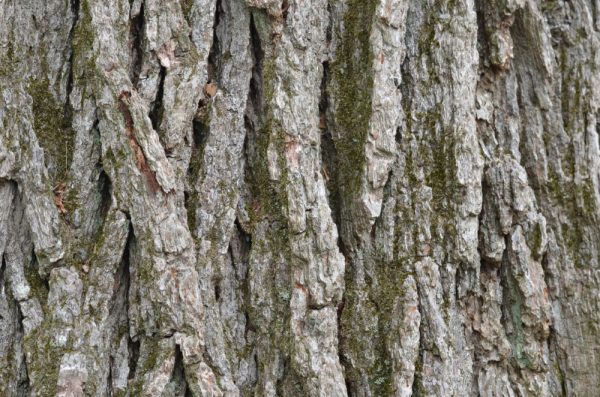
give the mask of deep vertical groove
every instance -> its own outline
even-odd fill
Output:
[[[125,312],[129,314],[129,301],[131,297],[130,291],[131,283],[130,256],[135,237],[133,227],[130,222],[129,229],[126,243],[124,248],[122,261],[123,265],[123,278],[125,282],[124,288],[126,292],[125,307]],[[136,378],[136,373],[140,356],[140,341],[138,336],[134,339],[129,331],[129,324],[127,324],[128,328],[128,347],[129,359],[128,366],[129,370],[128,379],[132,380]]]
[[[232,261],[232,265],[234,268],[235,276],[241,287],[242,293],[242,307],[241,307],[244,317],[244,335],[247,344],[249,331],[256,332],[256,328],[252,325],[249,313],[251,309],[249,302],[249,281],[248,276],[249,256],[252,249],[252,235],[245,231],[237,218],[234,223],[234,235],[231,239],[236,239],[240,246],[239,250],[241,255],[236,262],[231,245],[231,243],[229,248]],[[243,268],[243,273],[238,269],[239,265]]]
[[[18,180],[18,206],[0,214],[0,232],[10,235],[0,259],[0,285],[7,290],[0,315],[8,336],[0,345],[10,376],[10,395],[55,395],[54,386],[79,388],[76,377],[88,371],[83,394],[121,394],[128,378],[149,389],[148,373],[161,367],[151,359],[154,350],[176,363],[158,393],[188,396],[205,386],[184,372],[201,363],[217,389],[212,395],[255,394],[316,395],[310,381],[353,396],[486,394],[489,390],[571,395],[593,394],[598,383],[597,279],[599,242],[597,173],[600,120],[594,86],[598,68],[598,2],[463,1],[402,2],[369,0],[320,1],[304,8],[300,0],[179,0],[174,3],[127,0],[120,5],[88,0],[54,1],[32,0],[0,4],[0,87],[0,172],[2,181]],[[133,124],[141,116],[155,131],[136,122],[136,149],[162,181],[173,181],[173,195],[147,195],[127,150]],[[187,337],[195,340],[204,326],[206,346],[199,343],[198,361],[188,367]],[[116,100],[124,89],[132,94],[131,108]],[[8,358],[3,349],[14,342],[16,358]],[[160,337],[186,341],[176,348]],[[117,235],[122,255],[111,251]],[[177,59],[166,68],[164,53]],[[131,214],[128,226],[121,212]]]
[[[256,27],[253,14],[250,18],[250,38],[253,60],[252,75],[250,83],[249,96],[248,104],[252,105],[252,108],[255,114],[261,114],[260,110],[264,108],[263,87],[263,67],[264,53],[259,34]]]
[[[138,84],[140,77],[141,70],[143,59],[143,52],[142,43],[144,31],[144,2],[142,1],[139,12],[130,22],[129,42],[131,58],[131,65],[130,78],[134,86]]]
[[[111,356],[109,356],[108,370],[109,370],[107,378],[107,388],[109,397],[113,397],[114,393],[112,386],[113,382],[113,374],[114,358]]]
[[[187,181],[184,193],[184,200],[187,213],[187,218],[188,228],[194,237],[196,234],[196,211],[198,200],[198,195],[203,193],[196,191],[196,186],[202,175],[204,149],[210,133],[210,128],[211,98],[206,95],[200,99],[192,124],[192,139],[191,146],[192,150],[186,178]],[[219,75],[218,68],[218,55],[220,51],[218,35],[218,25],[220,21],[222,12],[221,1],[217,0],[213,22],[212,41],[209,53],[207,67],[208,81],[205,83],[216,83]]]
[[[221,65],[220,64],[219,54],[221,53],[221,48],[219,36],[219,29],[221,18],[223,11],[222,7],[221,0],[216,0],[215,14],[214,18],[213,29],[213,41],[209,53],[207,69],[208,73],[208,82],[213,82],[220,83],[219,81]]]
[[[74,57],[73,44],[76,27],[79,20],[80,0],[71,0],[71,10],[73,14],[73,18],[72,27],[69,34],[69,44],[70,52],[68,64],[69,66],[69,73],[67,83],[66,91],[66,95],[65,112],[72,112],[72,107],[70,103],[70,95],[72,91],[73,87],[73,69]]]
[[[330,127],[332,114],[329,108],[329,100],[327,87],[330,76],[329,66],[329,62],[325,61],[322,65],[323,71],[323,75],[320,88],[320,98],[319,105],[321,137],[320,141],[321,145],[321,171],[327,191],[328,202],[332,213],[332,217],[339,232],[341,226],[340,201],[340,193],[338,187],[336,161],[337,163],[337,154]],[[338,246],[342,243],[338,240]],[[340,248],[343,254],[346,253]]]
[[[486,9],[485,4],[485,0],[475,0],[475,7],[477,19],[477,45],[480,57],[480,63],[479,61],[480,68],[485,65],[489,64],[489,50],[486,27],[486,19],[485,15]]]
[[[128,346],[129,352],[129,372],[128,379],[135,379],[139,359],[140,349],[140,343],[139,339],[135,340],[130,338]]]
[[[154,130],[158,132],[163,114],[163,109],[162,105],[164,92],[164,85],[167,71],[165,67],[161,66],[159,74],[159,84],[155,100],[154,100],[149,116]]]
[[[100,204],[98,208],[98,219],[102,219],[104,223],[107,218],[108,213],[112,204],[112,185],[110,179],[103,169],[101,169],[98,178],[98,184],[100,196],[101,197]],[[101,230],[101,227],[98,229]]]
[[[185,372],[183,360],[183,355],[180,346],[176,344],[175,349],[175,361],[171,375],[170,383],[174,384],[173,388],[174,394],[179,396],[188,394],[188,388],[185,379]]]
[[[263,63],[265,54],[262,45],[259,33],[255,24],[255,17],[251,13],[250,20],[250,41],[253,64],[244,119],[246,131],[244,146],[244,154],[246,159],[245,174],[244,178],[250,192],[252,201],[257,200],[260,195],[261,189],[267,189],[267,186],[260,186],[259,175],[265,171],[263,169],[265,160],[260,158],[263,153],[259,153],[261,143],[268,139],[267,134],[259,134],[264,124],[264,111],[266,107],[264,98],[263,73]]]
[[[5,271],[6,267],[6,263],[5,258],[3,253],[1,256],[0,254],[0,287],[5,283],[4,276]],[[0,319],[2,319],[1,316]]]
[[[199,192],[196,191],[196,184],[202,174],[203,154],[205,145],[209,134],[208,115],[208,110],[204,108],[205,113],[193,120],[192,126],[193,130],[192,135],[190,164],[187,171],[187,180],[186,189],[184,192],[184,203],[187,213],[187,217],[188,227],[193,236],[196,232],[196,208]],[[200,107],[204,107],[205,105],[201,104]]]

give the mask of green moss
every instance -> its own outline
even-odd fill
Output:
[[[194,4],[194,0],[180,0],[180,5],[185,18],[189,20],[192,8]]]
[[[92,48],[94,39],[93,31],[92,26],[92,19],[90,10],[88,0],[81,0],[80,5],[80,14],[78,22],[75,28],[74,37],[74,47],[78,49],[84,50],[88,50]]]
[[[341,190],[340,197],[347,197],[355,194],[359,191],[362,181],[364,164],[366,160],[364,149],[369,130],[369,125],[372,112],[372,101],[373,81],[372,64],[374,57],[371,46],[370,39],[375,10],[378,2],[373,0],[350,0],[347,11],[344,17],[344,27],[343,36],[337,59],[331,65],[332,77],[336,91],[332,94],[337,97],[337,107],[334,112],[339,136],[334,142],[337,153],[337,176]]]
[[[432,190],[432,203],[434,208],[439,215],[449,210],[447,202],[454,198],[455,192],[457,168],[455,152],[455,141],[452,134],[447,133],[437,126],[441,121],[441,114],[437,111],[427,112],[426,127],[426,134],[431,135],[431,140],[429,144],[420,146],[431,153],[424,153],[422,158],[429,159],[430,164],[427,168],[431,171],[426,175],[426,183]]]
[[[524,334],[522,316],[523,298],[516,280],[512,273],[508,272],[506,279],[506,284],[504,289],[505,299],[512,326],[512,332],[507,335],[512,347],[512,355],[513,357],[521,368],[528,368],[531,364],[531,360],[524,351]]]
[[[56,394],[59,374],[60,364],[62,356],[67,349],[63,347],[59,348],[53,346],[52,337],[44,334],[43,330],[52,328],[46,319],[41,326],[31,333],[24,337],[24,343],[27,354],[27,362],[29,378],[33,380],[33,383],[36,387],[37,395],[44,396],[52,396]]]
[[[264,113],[266,115],[261,127],[256,132],[256,154],[253,159],[255,162],[249,170],[251,192],[256,201],[250,211],[252,223],[255,225],[257,221],[266,217],[272,221],[282,224],[287,224],[286,219],[287,197],[286,193],[287,169],[283,155],[285,151],[285,132],[280,124],[275,118],[268,106]],[[274,60],[270,60],[263,65],[263,82],[264,102],[268,104],[274,99],[274,83],[277,77]],[[268,153],[270,147],[274,147],[279,156],[279,162],[278,167],[282,173],[279,180],[272,180],[269,172]],[[283,249],[290,246],[281,240]],[[260,18],[255,18],[255,21],[260,21]]]
[[[417,360],[415,364],[415,370],[413,384],[413,397],[418,397],[427,396],[428,394],[423,384],[423,360],[422,351],[419,351],[419,356],[418,354]]]
[[[582,76],[586,75],[581,65],[572,62],[572,46],[580,45],[575,43],[571,44],[563,43],[559,48],[559,62],[561,77],[561,110],[564,131],[570,139],[566,146],[559,141],[562,149],[558,166],[553,162],[549,162],[548,178],[543,189],[544,194],[549,198],[552,204],[562,209],[566,215],[567,222],[561,224],[556,232],[566,246],[569,259],[577,268],[587,268],[594,262],[592,257],[593,247],[591,234],[597,227],[597,220],[595,215],[598,209],[593,184],[588,175],[585,164],[577,164],[575,137],[585,135],[588,128],[586,114],[591,112],[589,101],[586,101],[586,94],[593,90]],[[544,134],[549,136],[544,141],[547,150],[551,150],[557,143],[552,135]],[[579,35],[585,33],[580,30]]]
[[[47,286],[42,278],[38,273],[37,266],[33,266],[33,264],[29,264],[24,267],[24,271],[25,277],[30,288],[30,292],[32,296],[38,299],[40,303],[47,301],[47,297],[49,292]]]
[[[567,392],[566,381],[564,374],[560,367],[560,363],[558,359],[558,358],[555,357],[553,367],[554,365],[554,373],[558,380],[560,384],[563,397],[564,396],[568,396]]]
[[[79,196],[79,191],[75,187],[71,189],[67,190],[66,194],[63,198],[63,204],[65,208],[67,214],[72,214],[79,206],[80,201]]]
[[[14,53],[13,41],[9,38],[6,52],[4,56],[0,57],[0,76],[10,76],[14,71],[17,66],[18,61]]]
[[[396,394],[393,382],[393,360],[389,352],[394,348],[388,345],[390,340],[395,340],[398,330],[396,325],[398,312],[396,307],[399,299],[407,294],[404,283],[409,274],[404,270],[406,263],[399,261],[386,263],[378,252],[372,252],[373,261],[375,265],[375,278],[366,277],[367,285],[358,286],[354,283],[350,271],[346,275],[346,283],[348,287],[345,296],[345,305],[340,319],[341,335],[341,351],[342,357],[351,358],[350,363],[345,364],[346,378],[358,383],[366,376],[373,395],[382,396],[387,396]],[[365,354],[366,342],[375,351]]]
[[[154,342],[150,342],[151,346],[149,349],[149,353],[145,361],[144,360],[143,369],[145,370],[149,370],[155,368],[157,364],[158,360],[160,356],[160,350],[157,342],[153,341]]]
[[[88,0],[81,0],[80,7],[80,13],[78,21],[75,27],[72,41],[73,61],[73,82],[84,87],[90,85],[95,77],[94,73],[96,56],[92,51],[95,38],[94,31],[92,24],[92,19],[89,7]]]
[[[257,198],[258,206],[254,212],[254,218],[257,220],[265,216],[273,220],[284,222],[285,216],[284,212],[287,207],[287,196],[285,195],[284,176],[278,181],[271,180],[267,162],[269,147],[274,144],[277,148],[276,151],[281,155],[286,152],[283,146],[283,140],[277,133],[273,134],[274,123],[270,119],[262,130],[259,131],[257,140],[258,146],[258,157],[264,160],[256,164],[253,176],[255,183],[251,185],[252,189],[253,197]],[[282,173],[285,173],[285,166],[280,166]],[[281,161],[284,158],[280,157]]]
[[[542,225],[538,223],[533,226],[531,238],[527,239],[527,243],[533,255],[536,259],[540,259],[537,254],[541,251],[542,245],[542,235],[543,231],[542,229]]]
[[[188,183],[190,190],[185,197],[185,205],[187,212],[188,227],[194,237],[196,234],[196,212],[198,204],[198,193],[195,187],[202,175],[203,158],[202,154],[204,151],[205,142],[201,138],[208,133],[209,118],[200,122],[194,122],[193,126],[194,130],[194,144],[192,147],[192,153],[191,153],[187,176]],[[206,111],[207,118],[211,111]]]
[[[142,340],[144,356],[140,356],[136,369],[136,374],[145,374],[154,369],[155,369],[160,360],[166,360],[170,351],[162,349],[159,343],[159,339],[150,337]],[[144,376],[140,376],[136,375],[136,379],[130,383],[131,395],[136,396],[142,395],[143,390]]]
[[[75,27],[73,39],[73,47],[74,57],[79,57],[84,55],[88,51],[92,50],[94,41],[94,36],[92,24],[92,19],[88,2],[87,0],[81,0],[80,7],[80,14],[79,19]]]
[[[404,283],[408,274],[403,271],[401,265],[398,263],[392,266],[380,265],[377,272],[378,282],[378,287],[372,290],[372,294],[377,306],[379,317],[378,327],[379,337],[377,341],[378,346],[377,351],[375,365],[370,371],[370,383],[375,396],[394,395],[393,384],[393,368],[389,352],[392,348],[387,345],[387,339],[390,335],[394,335],[395,330],[390,327],[396,321],[393,316],[397,315],[397,310],[395,310],[396,303],[399,298],[405,296]]]
[[[65,181],[72,158],[74,142],[74,132],[71,127],[71,109],[58,103],[50,91],[49,83],[47,77],[31,81],[29,87],[28,91],[33,101],[34,129],[39,142],[44,151],[46,165],[53,185],[60,181]]]

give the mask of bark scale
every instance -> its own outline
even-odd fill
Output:
[[[3,1],[0,5],[0,336],[0,395],[13,396],[595,396],[600,388],[600,143],[598,128],[600,69],[600,7],[596,1],[470,0],[49,0]]]

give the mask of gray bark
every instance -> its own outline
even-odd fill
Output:
[[[597,396],[600,391],[600,2],[591,0],[1,0],[0,15],[0,396]]]

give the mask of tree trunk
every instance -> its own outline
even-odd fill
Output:
[[[0,396],[595,396],[600,392],[600,2],[591,0],[4,0],[0,1]]]

